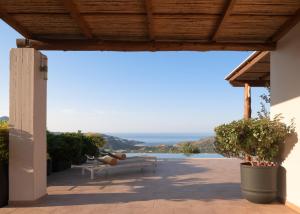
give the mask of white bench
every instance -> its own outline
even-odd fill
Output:
[[[129,157],[124,160],[119,160],[117,165],[112,166],[107,164],[100,163],[100,162],[96,160],[92,161],[88,161],[87,163],[80,165],[72,165],[72,168],[81,168],[82,172],[82,175],[85,175],[85,171],[91,172],[90,173],[90,179],[94,180],[95,176],[95,172],[99,172],[104,171],[106,176],[108,175],[109,170],[114,169],[112,170],[118,169],[131,168],[135,167],[136,168],[140,168],[142,172],[143,171],[145,167],[152,166],[154,171],[157,166],[157,158],[155,157],[142,156],[139,156],[135,157]]]
[[[72,168],[80,168],[82,171],[82,175],[85,175],[85,171],[91,172],[90,173],[90,178],[93,180],[94,179],[95,171],[100,171],[105,170],[103,169],[107,167],[107,165],[102,164],[98,162],[99,163],[94,162],[96,163],[86,163],[79,165],[72,165]]]

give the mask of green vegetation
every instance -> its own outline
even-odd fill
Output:
[[[120,149],[121,149],[125,152],[144,153],[184,153],[188,154],[199,153],[215,153],[214,143],[215,139],[214,137],[209,137],[194,141],[181,142],[174,145],[163,145],[165,144],[150,146],[142,146],[144,145],[136,146],[127,146],[118,147],[120,146],[115,146],[115,150]],[[112,143],[109,140],[108,138],[108,143]]]
[[[101,134],[95,133],[88,133],[83,136],[86,141],[87,144],[90,143],[98,148],[104,147],[106,143],[105,139],[103,138]]]
[[[200,153],[200,149],[199,146],[195,145],[194,144],[190,142],[185,142],[187,143],[184,143],[180,145],[178,150],[182,153],[187,154],[191,154]]]
[[[128,150],[126,151],[140,153],[138,152],[153,153],[183,153],[187,154],[200,153],[215,153],[215,146],[214,148],[215,137],[209,137],[194,141],[190,141],[178,143],[174,145],[166,145],[146,146],[139,146],[134,149],[133,149]]]
[[[53,171],[59,171],[68,168],[73,164],[80,164],[86,161],[85,155],[98,156],[99,154],[99,147],[103,147],[105,143],[104,139],[99,135],[87,134],[89,135],[82,134],[81,132],[73,133],[66,133],[56,134],[47,132],[47,139],[48,153],[52,162],[52,167]]]
[[[176,145],[177,147],[185,143],[190,143],[199,148],[201,154],[202,153],[215,153],[214,143],[215,141],[215,137],[208,137],[195,141],[189,141],[180,143]]]
[[[272,120],[267,117],[243,120],[234,121],[228,124],[224,124],[219,126],[215,128],[216,136],[215,146],[216,148],[216,152],[228,157],[236,157],[243,158],[247,161],[254,165],[267,165],[265,166],[275,165],[276,161],[276,158],[278,158],[280,145],[282,144],[288,135],[294,133],[294,126],[293,122],[289,125],[284,124],[279,116],[277,116]]]
[[[137,149],[131,150],[130,151],[130,152],[134,152],[139,153],[139,152],[144,153],[173,153],[174,151],[174,147],[171,145],[158,145],[156,146],[140,146],[135,148]]]
[[[6,162],[8,161],[8,147],[9,137],[8,126],[8,122],[6,121],[0,121],[0,161],[3,162],[3,161]]]

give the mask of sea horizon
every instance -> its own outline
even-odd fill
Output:
[[[150,146],[163,144],[168,145],[173,145],[180,142],[187,141],[194,141],[202,139],[208,137],[214,136],[214,134],[209,132],[204,132],[206,133],[105,133],[105,134],[116,137],[129,140],[139,141],[145,143],[142,145]]]

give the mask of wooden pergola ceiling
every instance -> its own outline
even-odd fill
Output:
[[[237,87],[244,87],[246,82],[247,83],[253,87],[265,87],[270,86],[270,52],[266,51],[259,51],[255,52],[251,55],[243,62],[228,75],[225,79],[230,82],[231,85]]]
[[[300,0],[294,0],[114,0],[109,1],[105,0],[0,0],[0,17],[25,37],[26,41],[18,41],[18,47],[32,47],[42,50],[97,50],[144,51],[193,50],[197,51],[214,50],[275,50],[276,42],[300,20]]]

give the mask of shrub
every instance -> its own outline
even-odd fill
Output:
[[[88,133],[84,135],[89,142],[99,148],[103,147],[106,143],[105,139],[100,135],[102,134],[94,133]]]
[[[180,152],[187,154],[200,153],[200,150],[198,146],[191,143],[191,142],[187,142],[182,144],[181,145],[179,149]]]
[[[103,147],[105,144],[106,143],[104,139],[100,134],[88,133],[89,134],[82,135],[84,146],[82,152],[83,155],[87,154],[88,155],[95,156],[99,156],[99,148]]]
[[[81,134],[75,133],[64,133],[60,135],[64,142],[64,148],[62,148],[66,151],[65,156],[66,156],[68,160],[70,160],[72,164],[80,164],[86,160],[82,151],[84,146],[83,138],[82,138]]]
[[[3,161],[7,162],[8,160],[8,154],[9,156],[8,147],[9,139],[8,122],[6,121],[0,121],[0,159],[1,163]]]
[[[215,128],[216,136],[215,146],[216,152],[228,157],[234,157],[243,158],[247,161],[254,165],[275,165],[277,159],[279,154],[279,147],[284,141],[286,137],[290,134],[294,132],[294,126],[293,121],[289,126],[281,122],[281,118],[278,116],[272,120],[266,117],[264,118],[257,118],[253,119],[243,120],[234,121],[228,124],[224,124],[219,126]]]
[[[99,147],[105,145],[104,139],[99,135],[85,135],[80,132],[74,133],[70,133],[54,134],[47,131],[47,139],[48,153],[52,161],[53,171],[59,171],[68,168],[73,164],[80,164],[86,161],[85,154],[89,155],[98,156],[99,154]]]
[[[66,143],[62,135],[58,135],[47,132],[47,141],[48,153],[51,159],[52,163],[52,168],[54,172],[56,171],[60,171],[71,167],[71,161],[69,157],[70,156],[70,152]]]

